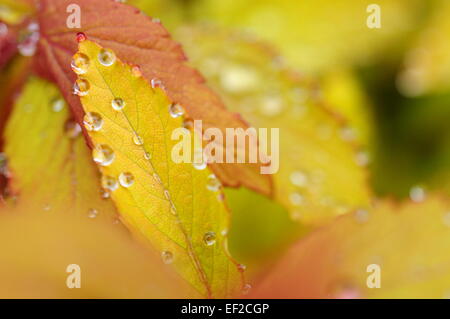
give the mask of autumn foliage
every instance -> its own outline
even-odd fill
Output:
[[[420,15],[424,8],[422,1],[379,1],[383,11],[383,28],[374,31],[366,27],[366,1],[346,0],[336,8],[321,0],[243,1],[196,0],[192,1],[35,0],[0,0],[0,126],[1,134],[0,173],[0,242],[7,243],[0,253],[0,298],[423,298],[448,296],[450,283],[449,261],[450,228],[448,132],[440,106],[448,104],[450,47],[444,44],[450,29],[444,12],[450,13],[446,1],[432,0],[427,18]],[[279,128],[279,170],[273,175],[260,173],[265,163],[178,163],[173,161],[174,131],[181,130],[193,145],[198,142],[192,122],[202,120],[204,131],[213,128],[225,134],[228,129]],[[77,263],[83,271],[81,290],[66,287],[66,266]],[[381,270],[381,285],[368,282],[374,265]],[[240,147],[215,139],[213,145],[224,152]],[[261,146],[261,139],[247,145],[244,151]],[[424,27],[419,33],[414,26],[419,20]],[[431,112],[418,108],[430,105]]]

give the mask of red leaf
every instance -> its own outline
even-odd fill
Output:
[[[17,49],[16,36],[17,36],[16,31],[0,20],[0,71],[12,56],[16,53]]]
[[[72,94],[72,85],[76,78],[70,68],[71,57],[77,51],[76,34],[81,31],[91,40],[113,50],[122,61],[139,66],[142,73],[149,81],[154,78],[162,81],[170,98],[184,106],[189,117],[203,121],[203,128],[216,127],[222,129],[225,133],[225,128],[248,127],[239,115],[227,111],[217,95],[204,84],[205,80],[198,72],[185,64],[186,59],[180,45],[171,39],[169,34],[162,26],[133,7],[110,0],[80,0],[76,2],[81,8],[81,29],[67,29],[66,20],[69,15],[66,10],[73,0],[41,0],[38,17],[41,30],[41,39],[39,45],[38,68],[43,75],[57,83],[70,105],[76,119],[81,123],[84,114],[78,98]],[[235,187],[243,185],[268,195],[272,193],[270,176],[260,175],[260,164],[213,164],[212,169],[225,185]]]

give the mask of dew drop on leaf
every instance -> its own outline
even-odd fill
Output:
[[[169,251],[164,251],[161,253],[161,257],[164,264],[170,264],[172,263],[174,258],[172,253]]]
[[[443,216],[443,222],[445,226],[450,227],[450,211],[446,212],[445,212]]]
[[[144,157],[146,160],[150,160],[151,158],[151,154],[148,152],[144,152]]]
[[[143,145],[144,143],[144,141],[142,137],[136,134],[133,137],[133,142],[137,145]]]
[[[355,218],[358,223],[366,223],[369,219],[370,216],[368,211],[364,209],[359,209],[355,211]]]
[[[134,183],[135,180],[134,175],[128,172],[124,172],[126,173],[121,173],[119,176],[119,182],[121,186],[127,188],[131,187]]]
[[[91,218],[96,218],[98,214],[98,211],[95,209],[89,209],[88,213],[88,217]]]
[[[169,113],[172,118],[177,118],[184,115],[185,111],[183,107],[179,104],[178,103],[174,103],[170,105],[169,106]]]
[[[210,191],[214,191],[214,192],[219,190],[221,186],[221,183],[217,177],[213,174],[212,174],[208,176],[207,181],[207,187]]]
[[[100,131],[103,125],[103,120],[100,114],[99,114],[95,112],[90,112],[86,113],[83,119],[83,123],[85,127],[88,131]]]
[[[78,52],[73,57],[71,63],[71,67],[74,72],[79,75],[86,74],[88,70],[90,63],[89,57],[82,53]]]
[[[290,179],[293,185],[300,187],[304,187],[307,185],[308,179],[305,173],[301,171],[295,171],[290,175]]]
[[[111,104],[113,109],[117,111],[119,111],[123,109],[124,108],[126,104],[124,100],[120,98],[116,98],[114,99],[113,99]]]
[[[70,139],[74,139],[78,137],[82,131],[80,125],[79,127],[78,123],[72,120],[68,120],[65,125],[65,133]]]
[[[239,272],[244,272],[246,270],[246,266],[243,264],[239,264],[238,263],[237,268]]]
[[[113,162],[115,158],[115,154],[113,150],[107,145],[101,145],[94,148],[92,154],[93,152],[93,158],[96,163],[102,166],[108,166]]]
[[[117,180],[114,178],[110,176],[102,176],[102,180],[101,180],[103,188],[110,191],[115,191],[118,187],[119,186]]]
[[[202,170],[206,169],[207,165],[208,164],[204,161],[203,161],[199,163],[193,163],[193,167],[198,170]]]
[[[78,32],[76,35],[76,39],[78,43],[85,41],[87,39],[86,35],[82,32]]]
[[[210,232],[205,233],[204,237],[203,238],[204,243],[208,246],[211,246],[215,244],[216,240],[216,235],[215,233],[210,231]]]
[[[57,112],[58,112],[62,111],[65,105],[65,101],[63,99],[59,98],[56,99],[51,102],[51,107],[52,111]]]
[[[90,86],[89,82],[85,79],[77,79],[74,84],[73,88],[73,92],[75,95],[82,96],[86,96],[89,92]]]
[[[110,50],[106,49],[102,49],[99,53],[98,55],[98,59],[101,65],[102,64],[104,66],[110,66],[114,64],[116,60],[116,57],[114,53]]]
[[[249,294],[252,288],[253,287],[249,284],[245,284],[242,289],[242,294],[246,295]]]
[[[100,192],[101,197],[104,199],[108,199],[110,198],[110,194],[109,191],[108,191],[105,189],[101,189]]]
[[[296,192],[290,194],[289,198],[293,206],[299,206],[303,204],[304,198],[302,195]]]
[[[152,78],[151,83],[152,88],[164,88],[164,87],[161,80],[157,79],[153,79]]]
[[[426,193],[423,187],[419,186],[415,186],[413,187],[412,187],[409,194],[410,198],[413,202],[420,202],[424,201],[426,197]]]

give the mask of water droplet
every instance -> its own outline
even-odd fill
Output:
[[[85,127],[88,131],[100,131],[103,125],[103,120],[100,114],[93,112],[89,112],[87,113],[86,113],[83,119],[83,123]]]
[[[4,23],[0,23],[0,36],[5,36],[8,32],[8,26]]]
[[[119,179],[120,185],[126,188],[127,188],[131,187],[134,183],[135,180],[133,175],[131,173],[127,172],[123,173],[122,172],[119,176]]]
[[[140,77],[142,76],[142,72],[139,66],[135,65],[132,68],[132,75],[136,77]]]
[[[213,232],[206,232],[203,238],[204,243],[208,246],[211,246],[215,244],[216,242],[216,234]]]
[[[334,295],[335,298],[338,299],[360,299],[361,297],[361,293],[359,289],[351,285],[344,285],[344,286],[337,290],[337,291]]]
[[[360,151],[356,154],[356,158],[355,159],[358,166],[362,166],[363,167],[368,165],[370,161],[370,158],[368,152],[364,151]]]
[[[152,88],[164,88],[163,84],[162,84],[161,80],[157,79],[153,79],[152,78],[151,83]]]
[[[183,107],[180,104],[176,103],[171,103],[173,104],[169,105],[169,113],[172,118],[177,118],[184,115],[185,111]]]
[[[98,211],[95,209],[90,209],[88,212],[88,217],[91,218],[96,218],[98,214]]]
[[[148,152],[144,152],[144,157],[146,160],[150,160],[151,158],[151,154]]]
[[[90,65],[90,61],[88,56],[82,53],[78,52],[73,56],[71,64],[71,67],[74,72],[79,75],[86,74]]]
[[[203,161],[204,162],[198,163],[193,163],[193,167],[198,170],[203,170],[207,167],[207,163]]]
[[[184,128],[189,130],[194,129],[194,122],[190,119],[186,119],[185,121],[184,119],[183,126]]]
[[[211,190],[209,191],[214,191],[214,192],[219,190],[221,186],[221,182],[218,179],[214,174],[210,174],[207,179],[207,189]]]
[[[46,204],[45,206],[44,204],[43,210],[46,211],[50,211],[51,209],[51,205],[50,204]]]
[[[153,177],[157,183],[162,184],[162,182],[160,177],[156,172],[155,174],[154,172]]]
[[[230,65],[221,72],[220,79],[221,86],[227,91],[231,93],[237,93],[235,94],[243,93],[256,90],[259,86],[260,82],[257,73],[253,70],[249,68],[240,66],[234,66]]]
[[[101,189],[100,192],[101,197],[104,199],[108,199],[110,198],[110,194],[109,191],[108,191],[105,189]]]
[[[114,100],[113,98],[111,105],[112,103],[112,108],[117,111],[118,111],[122,110],[125,106],[126,104],[124,100],[120,98],[115,98]]]
[[[244,272],[246,269],[246,265],[242,264],[238,264],[237,267],[238,271],[240,272]]]
[[[58,98],[54,100],[53,100],[51,104],[51,107],[52,111],[57,112],[59,112],[63,110],[65,106],[65,102],[62,98]]]
[[[409,195],[411,200],[417,203],[424,201],[426,196],[426,193],[424,188],[420,186],[415,186],[411,188]]]
[[[342,127],[340,134],[341,134],[341,138],[345,141],[354,141],[356,138],[356,133],[354,129],[350,127],[344,127],[343,129]]]
[[[305,173],[300,171],[295,171],[290,175],[290,179],[293,185],[300,187],[304,187],[307,185],[308,179]]]
[[[76,35],[76,41],[79,43],[85,41],[87,39],[86,35],[82,32],[78,32]]]
[[[82,131],[80,126],[76,122],[72,120],[68,120],[65,124],[65,131],[66,135],[71,139],[74,139],[78,137]]]
[[[169,251],[163,251],[161,254],[162,260],[164,264],[170,264],[172,263],[174,258],[172,253]]]
[[[225,195],[223,193],[219,193],[217,196],[218,201],[223,202],[225,199]]]
[[[261,102],[260,109],[261,113],[267,116],[275,116],[281,113],[283,106],[283,102],[281,98],[277,96],[268,96]]]
[[[450,227],[450,211],[449,211],[445,213],[444,213],[443,217],[443,221],[446,226],[449,227]]]
[[[116,57],[114,53],[110,50],[106,49],[102,49],[99,53],[98,55],[98,59],[100,63],[101,64],[108,67],[114,64],[116,60]]]
[[[119,186],[119,185],[116,179],[110,176],[102,176],[102,187],[107,190],[111,191],[115,191]]]
[[[289,197],[290,201],[294,206],[298,206],[302,205],[304,201],[304,197],[300,194],[295,192],[296,193],[291,193]]]
[[[366,223],[369,219],[370,215],[368,211],[364,209],[359,209],[355,211],[355,218],[357,222],[362,223]]]
[[[17,47],[20,54],[23,56],[29,57],[34,55],[37,49],[37,44],[39,40],[40,36],[39,29],[39,25],[35,22],[31,22],[25,30],[21,31],[19,38],[19,43]]]
[[[138,135],[134,135],[133,138],[133,142],[137,145],[143,145],[144,143],[144,142],[143,138]]]
[[[249,294],[252,288],[253,287],[249,284],[245,284],[242,289],[242,294],[246,295]]]
[[[115,154],[113,150],[107,145],[102,145],[95,147],[93,150],[93,158],[96,163],[102,166],[108,166],[113,162],[115,158]]]
[[[79,97],[86,96],[89,92],[90,86],[89,82],[85,79],[77,79],[74,84],[73,89],[73,93],[76,95],[81,96]]]

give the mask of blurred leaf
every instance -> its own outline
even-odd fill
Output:
[[[2,172],[10,177],[13,191],[8,203],[0,208],[0,241],[4,243],[0,257],[0,297],[5,298],[133,298],[180,298],[194,295],[192,291],[156,257],[147,250],[133,242],[127,231],[115,218],[115,209],[112,202],[101,197],[99,177],[97,170],[90,157],[88,148],[72,121],[68,121],[68,110],[56,88],[51,84],[32,77],[27,83],[15,106],[5,132],[5,149],[9,167],[2,166]],[[70,289],[66,286],[67,266],[75,263],[81,266],[81,289]]]
[[[239,260],[246,264],[248,273],[246,275],[251,277],[255,277],[281,255],[286,247],[295,239],[306,233],[307,229],[303,227],[291,220],[287,211],[279,204],[261,195],[245,189],[226,189],[225,191],[228,205],[233,213],[233,217],[229,237],[229,244],[230,252]]]
[[[278,1],[264,0],[240,1],[202,0],[194,3],[193,15],[197,21],[205,21],[217,23],[230,27],[248,30],[260,37],[276,45],[289,62],[303,71],[310,73],[326,71],[329,67],[353,64],[364,64],[377,57],[386,55],[387,51],[394,53],[402,46],[402,42],[415,30],[416,25],[426,3],[421,0],[380,0],[376,2],[381,8],[381,29],[368,29],[366,22],[369,15],[366,11],[370,2],[363,0],[343,0],[331,3],[327,0],[282,0]]]
[[[25,15],[30,13],[33,11],[32,6],[32,0],[0,0],[0,21],[2,20],[8,23],[15,24],[19,23],[23,19]]]
[[[339,117],[324,107],[324,102],[318,95],[318,89],[315,83],[299,76],[283,66],[268,47],[252,40],[212,28],[185,28],[178,31],[177,36],[183,43],[194,65],[202,71],[208,79],[211,86],[219,92],[227,105],[234,111],[238,111],[253,125],[258,128],[280,128],[279,148],[280,168],[275,177],[276,198],[288,208],[294,218],[306,223],[318,224],[326,221],[353,208],[367,206],[370,199],[370,192],[366,181],[367,177],[366,169],[357,164],[365,165],[359,159],[354,142],[354,130]]]
[[[128,0],[127,3],[136,7],[143,11],[146,14],[153,18],[153,19],[160,20],[164,27],[171,31],[172,31],[185,20],[187,11],[186,8],[190,1],[178,0]]]
[[[0,21],[0,70],[2,70],[4,66],[15,53],[16,53],[17,49],[16,36],[17,36],[16,31],[6,24]]]
[[[69,103],[77,121],[81,124],[84,113],[77,97],[73,96],[72,89],[75,78],[70,70],[71,58],[76,51],[76,33],[82,31],[89,38],[114,51],[124,62],[139,66],[143,75],[149,82],[154,79],[160,80],[171,100],[182,105],[190,118],[203,121],[204,130],[210,127],[218,128],[224,133],[226,128],[245,128],[247,125],[239,115],[228,111],[215,93],[205,86],[203,77],[196,71],[185,64],[186,58],[179,44],[172,40],[166,30],[159,23],[154,22],[135,8],[115,1],[101,1],[81,0],[77,2],[83,9],[83,24],[81,29],[74,30],[66,28],[66,8],[73,0],[42,0],[39,15],[41,30],[41,39],[39,43],[39,67],[41,74],[57,82],[66,99]],[[272,193],[270,176],[260,174],[260,164],[210,164],[219,179],[227,186],[236,187],[243,185],[267,195]]]
[[[379,202],[373,209],[365,211],[361,210],[339,218],[331,224],[317,231],[293,247],[263,281],[251,297],[256,298],[433,298],[448,298],[450,283],[450,258],[447,252],[450,246],[450,203],[439,196],[431,196],[422,203],[412,203],[396,204],[389,201]],[[373,264],[380,265],[380,288],[369,288],[366,282],[372,280],[373,270],[368,272],[367,267]]]
[[[408,97],[412,97],[432,93],[439,93],[450,91],[450,45],[448,39],[450,36],[450,22],[448,18],[450,11],[450,2],[446,0],[433,0],[434,9],[427,25],[420,33],[410,51],[406,56],[404,68],[398,77],[397,84],[402,94]]]
[[[321,80],[321,86],[324,100],[329,108],[335,111],[345,118],[354,130],[355,138],[359,144],[368,147],[371,143],[373,139],[374,129],[373,116],[371,112],[371,103],[365,93],[362,86],[354,73],[348,69],[340,68],[328,70]]]
[[[78,81],[87,81],[90,88],[86,95],[81,94],[81,102],[86,112],[85,123],[93,127],[89,134],[94,144],[93,158],[100,164],[104,186],[111,191],[111,196],[123,218],[133,231],[143,236],[166,257],[166,262],[173,263],[178,272],[205,297],[230,297],[238,292],[241,275],[235,262],[231,260],[226,248],[229,215],[222,198],[220,183],[208,168],[197,169],[190,163],[175,163],[171,157],[172,150],[179,140],[172,140],[173,131],[182,128],[183,122],[181,111],[175,115],[172,111],[173,105],[160,87],[152,88],[140,74],[136,74],[131,67],[124,64],[119,60],[109,65],[100,62],[102,48],[90,41],[80,42],[80,50],[78,54],[82,54],[89,61],[87,69],[79,77]]]
[[[18,202],[23,198],[28,202],[32,202],[34,211],[62,211],[67,207],[69,198],[73,211],[82,216],[87,217],[92,210],[96,210],[100,218],[108,218],[111,222],[114,218],[115,209],[111,202],[103,200],[100,195],[100,184],[98,172],[90,157],[89,150],[81,136],[81,129],[77,124],[70,120],[67,106],[56,87],[47,82],[32,77],[27,84],[16,103],[4,133],[5,147],[5,153],[9,161],[8,171],[10,192],[18,196]]]

